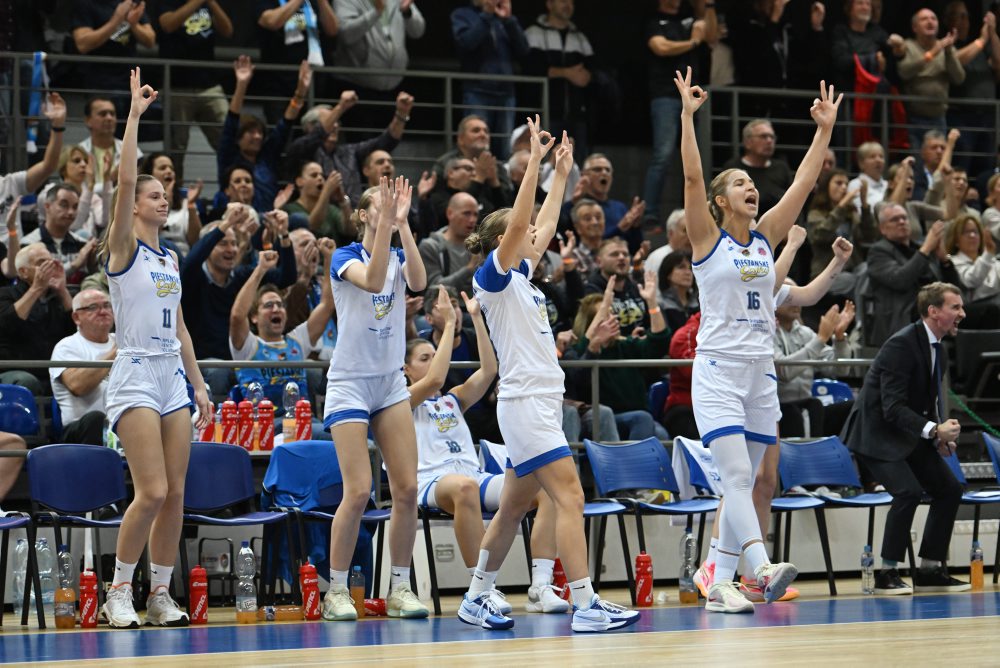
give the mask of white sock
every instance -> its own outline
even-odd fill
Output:
[[[578,580],[569,583],[570,592],[574,606],[579,609],[584,610],[590,609],[594,594],[591,578],[589,577]]]
[[[715,564],[717,560],[718,552],[718,546],[719,538],[712,537],[710,541],[710,546],[707,557],[704,564]]]
[[[552,583],[554,564],[554,560],[546,559],[532,559],[532,586],[537,587],[541,587]]]
[[[468,592],[470,598],[474,598],[484,591],[492,590],[495,586],[495,582],[499,571],[487,572],[476,567],[472,576]]]
[[[942,565],[942,561],[921,558],[919,568],[922,569],[938,568]]]
[[[489,559],[489,550],[481,549],[479,554],[478,561],[476,567],[477,570],[485,572],[486,571]]]
[[[398,585],[403,584],[409,586],[410,578],[410,568],[406,567],[392,566],[390,573],[390,592],[394,590]]]
[[[150,593],[155,593],[158,587],[165,587],[169,592],[169,587],[174,566],[163,566],[150,562]]]
[[[129,564],[121,561],[116,558],[115,572],[112,584],[113,588],[122,584],[127,584],[131,585],[137,564],[137,562]]]
[[[346,588],[348,585],[348,578],[349,574],[348,570],[340,571],[330,568],[330,584],[332,588],[336,584]]]
[[[713,584],[732,581],[738,564],[740,555],[737,550],[727,550],[726,548],[720,547],[717,554],[717,559],[714,574]]]
[[[755,575],[757,568],[770,562],[765,548],[762,542],[755,542],[745,548],[744,553],[744,558],[748,563],[750,569]]]

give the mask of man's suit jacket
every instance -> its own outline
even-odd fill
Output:
[[[927,421],[941,422],[936,412],[937,388],[932,373],[930,344],[923,321],[918,321],[902,329],[885,342],[867,373],[861,392],[846,421],[841,437],[849,449],[866,456],[885,461],[899,461],[907,458],[920,443],[929,444],[928,440],[920,438]],[[943,374],[948,370],[948,356],[942,345],[940,363]]]

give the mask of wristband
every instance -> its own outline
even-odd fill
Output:
[[[51,132],[53,132],[60,133],[66,131],[66,126],[58,127],[53,126],[49,128]]]
[[[974,42],[979,48],[981,50],[985,48],[985,42],[981,37],[976,39],[975,38]]]
[[[395,118],[399,120],[404,123],[405,123],[409,122],[410,118],[411,117],[407,115],[403,115],[401,112],[397,111],[395,113]]]
[[[926,51],[923,55],[923,59],[928,62],[934,59],[934,54],[930,51]]]
[[[296,109],[300,109],[303,103],[299,99],[298,97],[292,97],[289,102],[289,106],[290,106]]]
[[[653,315],[661,313],[661,309],[658,305],[657,307],[650,309],[649,308],[647,312],[649,315]]]

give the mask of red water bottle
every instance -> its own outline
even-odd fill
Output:
[[[233,400],[229,399],[222,403],[221,414],[222,443],[234,444],[238,444],[238,426],[237,405]]]
[[[190,570],[189,585],[189,604],[190,624],[207,624],[208,592],[208,583],[206,570],[198,564]]]
[[[558,591],[559,597],[568,601],[570,596],[567,578],[560,560],[558,558],[554,560],[553,575],[553,585]]]
[[[296,404],[295,409],[295,441],[311,440],[312,436],[312,413],[310,401],[301,398]]]
[[[97,593],[97,580],[96,575],[93,571],[88,569],[81,573],[79,585],[80,589],[80,612],[81,628],[97,628],[97,623],[98,602]]]
[[[236,444],[250,452],[253,447],[254,430],[253,411],[253,404],[247,398],[238,403],[238,432]]]
[[[203,429],[200,435],[200,441],[210,443],[215,441],[215,420],[214,413],[215,415],[214,405],[209,401],[209,422]]]
[[[274,446],[275,427],[274,426],[274,404],[269,400],[265,398],[258,403],[259,449],[262,451],[268,451],[273,450]]]
[[[636,585],[636,602],[637,607],[651,607],[653,604],[653,569],[651,556],[644,552],[640,552],[635,561]]]
[[[300,566],[299,573],[303,604],[302,606],[303,616],[305,620],[316,620],[320,618],[320,596],[318,588],[318,578],[315,566],[308,562]]]

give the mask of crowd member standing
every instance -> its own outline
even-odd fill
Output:
[[[191,444],[191,425],[186,380],[193,384],[199,429],[210,420],[210,402],[181,310],[181,282],[177,256],[160,248],[158,237],[170,210],[162,184],[150,175],[136,176],[136,144],[140,117],[157,98],[157,92],[140,81],[140,68],[131,71],[130,82],[132,100],[124,135],[116,204],[102,251],[108,275],[115,317],[118,352],[109,378],[106,405],[109,421],[125,450],[136,494],[128,507],[118,535],[115,574],[103,611],[112,628],[137,628],[140,623],[133,606],[132,579],[139,558],[149,540],[151,594],[147,604],[146,625],[187,626],[188,617],[171,598],[168,591],[182,525],[184,486]]]
[[[407,220],[412,192],[409,181],[398,176],[393,187],[384,176],[378,188],[369,188],[362,196],[355,217],[357,226],[364,226],[364,239],[334,252],[330,276],[340,330],[329,369],[324,425],[332,434],[344,481],[343,500],[332,523],[330,553],[330,587],[323,601],[323,617],[328,620],[353,620],[358,618],[348,590],[348,573],[362,514],[370,498],[372,475],[366,437],[370,426],[386,465],[393,502],[389,533],[391,576],[387,610],[390,617],[424,618],[429,612],[409,588],[410,566],[416,531],[416,475],[417,469],[416,438],[405,377],[401,369],[405,358],[405,287],[418,293],[426,287],[426,272]],[[403,248],[390,247],[391,235],[398,230]]]
[[[572,166],[572,148],[564,131],[556,156],[556,178],[537,217],[537,227],[531,223],[540,161],[555,143],[548,132],[540,131],[538,117],[528,123],[531,136],[531,158],[513,209],[503,209],[485,218],[478,231],[465,240],[469,250],[486,258],[474,278],[475,293],[490,328],[490,336],[499,356],[498,417],[512,467],[507,469],[499,510],[487,530],[481,546],[477,566],[457,615],[463,622],[488,629],[509,629],[515,623],[496,606],[491,594],[498,574],[522,519],[540,490],[544,490],[555,504],[558,553],[564,562],[574,607],[572,630],[582,632],[598,632],[625,627],[638,621],[638,613],[602,600],[594,591],[588,574],[587,548],[583,527],[583,494],[575,464],[561,428],[564,375],[557,363],[556,348],[544,307],[544,296],[528,282],[534,267],[554,235],[567,178]]]
[[[723,517],[715,574],[705,609],[717,612],[751,612],[753,607],[732,582],[741,553],[749,560],[767,603],[781,598],[798,571],[791,563],[770,563],[761,536],[751,496],[754,477],[768,445],[776,444],[776,424],[780,416],[773,358],[775,273],[772,247],[786,236],[818,178],[840,102],[823,83],[810,112],[819,127],[788,191],[753,230],[751,226],[757,216],[759,196],[752,180],[743,169],[728,169],[711,181],[707,203],[693,120],[694,114],[707,98],[707,93],[691,83],[691,70],[683,78],[678,71],[675,81],[683,101],[681,149],[684,167],[686,219],[695,259],[693,263],[701,293],[702,316],[692,377],[692,395],[696,421],[704,444],[711,449],[726,497],[728,513]]]

